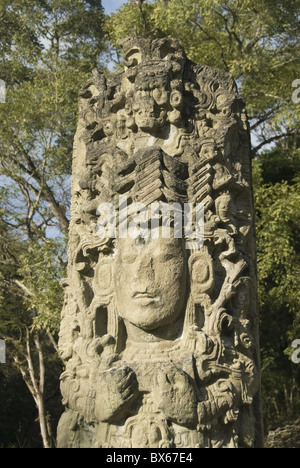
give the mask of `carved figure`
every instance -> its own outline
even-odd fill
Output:
[[[66,366],[61,378],[63,401],[66,408],[58,427],[58,446],[70,448],[135,448],[260,447],[262,443],[258,325],[249,132],[245,107],[232,78],[222,71],[190,62],[178,42],[172,39],[147,40],[131,37],[123,42],[125,71],[115,76],[103,75],[97,69],[81,91],[79,122],[74,147],[68,277],[63,283],[66,293],[60,332],[60,350]],[[159,210],[157,223],[151,231],[139,229],[133,206],[150,207],[156,203],[161,208],[174,206],[167,227]],[[195,216],[199,204],[204,208],[204,239],[201,245],[183,227],[187,203]],[[149,218],[142,218],[142,207],[138,219],[145,228],[149,227]],[[124,227],[133,229],[134,235],[124,235]],[[170,236],[162,235],[167,228]]]

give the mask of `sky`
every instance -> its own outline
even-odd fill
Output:
[[[102,4],[105,10],[105,13],[109,14],[116,11],[125,3],[125,0],[102,0]]]

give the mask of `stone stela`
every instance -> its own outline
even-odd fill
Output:
[[[123,41],[124,71],[116,75],[105,75],[96,69],[81,91],[79,118],[73,154],[72,199],[69,245],[68,276],[63,282],[65,301],[62,315],[59,348],[66,367],[61,377],[61,389],[65,410],[58,426],[58,448],[250,448],[262,446],[256,264],[253,199],[252,195],[249,129],[245,107],[233,79],[224,71],[190,62],[179,43],[172,39],[149,40],[141,38],[130,38]],[[125,197],[127,206],[138,203],[149,206],[154,203],[182,206],[189,204],[195,212],[200,204],[204,211],[204,232],[201,246],[184,233],[168,238],[158,235],[162,226],[158,224],[156,236],[115,237],[97,234],[97,224],[105,228],[98,206],[106,202],[115,207],[117,227],[125,216],[119,205],[120,196]],[[171,215],[169,226],[171,232],[177,229]]]

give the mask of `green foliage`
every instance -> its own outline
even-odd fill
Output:
[[[48,397],[55,391],[59,399],[58,382],[60,371],[56,355],[56,344],[63,298],[63,291],[59,283],[66,274],[66,251],[69,217],[72,150],[78,112],[78,94],[82,84],[90,77],[93,67],[104,68],[103,54],[106,50],[103,28],[104,16],[101,0],[2,0],[0,7],[0,78],[6,82],[6,102],[0,104],[0,338],[6,340],[8,352],[29,388],[34,399]],[[38,396],[37,387],[46,389]],[[34,367],[34,372],[29,371],[29,361]],[[44,382],[44,365],[46,369],[46,382]]]
[[[103,28],[104,14],[100,0],[36,0],[32,1],[4,0],[0,7],[0,38],[2,47],[0,54],[0,78],[6,82],[6,103],[0,105],[0,159],[2,223],[9,235],[8,242],[13,255],[9,258],[15,269],[14,274],[30,293],[22,292],[27,299],[23,302],[28,311],[34,311],[36,318],[35,325],[57,328],[58,311],[61,306],[62,295],[59,282],[64,275],[64,268],[70,198],[70,181],[73,139],[75,133],[78,110],[78,92],[95,66],[101,66],[101,53],[105,50]],[[7,276],[7,270],[1,274]]]
[[[290,344],[300,337],[300,294],[299,287],[300,265],[300,174],[299,167],[300,155],[299,150],[278,147],[273,150],[262,154],[254,165],[254,179],[257,231],[259,294],[261,325],[262,377],[266,419],[267,423],[274,421],[274,409],[277,418],[283,418],[297,412],[300,407],[300,377],[299,366],[291,362],[292,349]],[[280,176],[280,167],[283,169]]]
[[[140,10],[135,3],[135,0],[130,0],[119,9],[117,13],[114,13],[106,19],[105,29],[113,46],[118,46],[119,41],[127,37],[135,36],[156,37],[162,37],[164,34],[154,20],[156,12],[156,4],[145,3]]]
[[[7,86],[6,103],[0,106],[0,117],[2,124],[0,130],[0,163],[1,173],[11,180],[7,184],[13,187],[16,202],[14,212],[20,222],[23,216],[23,225],[27,224],[28,233],[44,231],[47,237],[46,227],[56,225],[59,230],[66,231],[68,226],[69,186],[67,177],[71,171],[72,149],[78,110],[78,91],[96,65],[101,67],[101,53],[104,49],[104,43],[102,26],[104,17],[101,2],[89,0],[49,0],[42,2],[36,0],[35,2],[7,1],[0,14],[4,21],[0,25],[0,38],[3,37],[3,48],[0,54],[0,78],[4,80]],[[3,29],[5,24],[9,29],[6,35]],[[16,22],[22,22],[22,29],[17,27]],[[10,199],[6,199],[6,204],[10,204]]]
[[[32,296],[27,295],[26,300],[28,310],[34,315],[33,328],[50,330],[53,333],[58,332],[60,317],[61,307],[63,300],[63,291],[60,282],[65,275],[65,269],[58,257],[61,255],[62,247],[58,241],[52,239],[42,244],[30,242],[27,248],[21,254],[19,258],[20,262],[20,266],[17,273],[23,280],[27,288],[32,294]]]

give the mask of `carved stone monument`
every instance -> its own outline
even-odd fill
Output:
[[[65,448],[242,448],[262,447],[256,270],[249,132],[244,102],[238,95],[235,83],[227,73],[207,66],[199,66],[188,60],[181,46],[173,39],[149,40],[131,37],[123,42],[125,70],[116,76],[105,75],[96,70],[81,91],[79,122],[74,147],[68,277],[64,282],[65,298],[60,335],[60,353],[65,362],[65,370],[61,377],[61,387],[65,409],[58,427],[58,447]],[[204,229],[200,237],[197,230],[185,229],[188,205],[194,228],[198,207],[202,209]],[[159,207],[156,220],[139,216],[152,206]],[[164,222],[163,209],[172,206],[168,224]],[[127,226],[136,227],[130,234]]]

